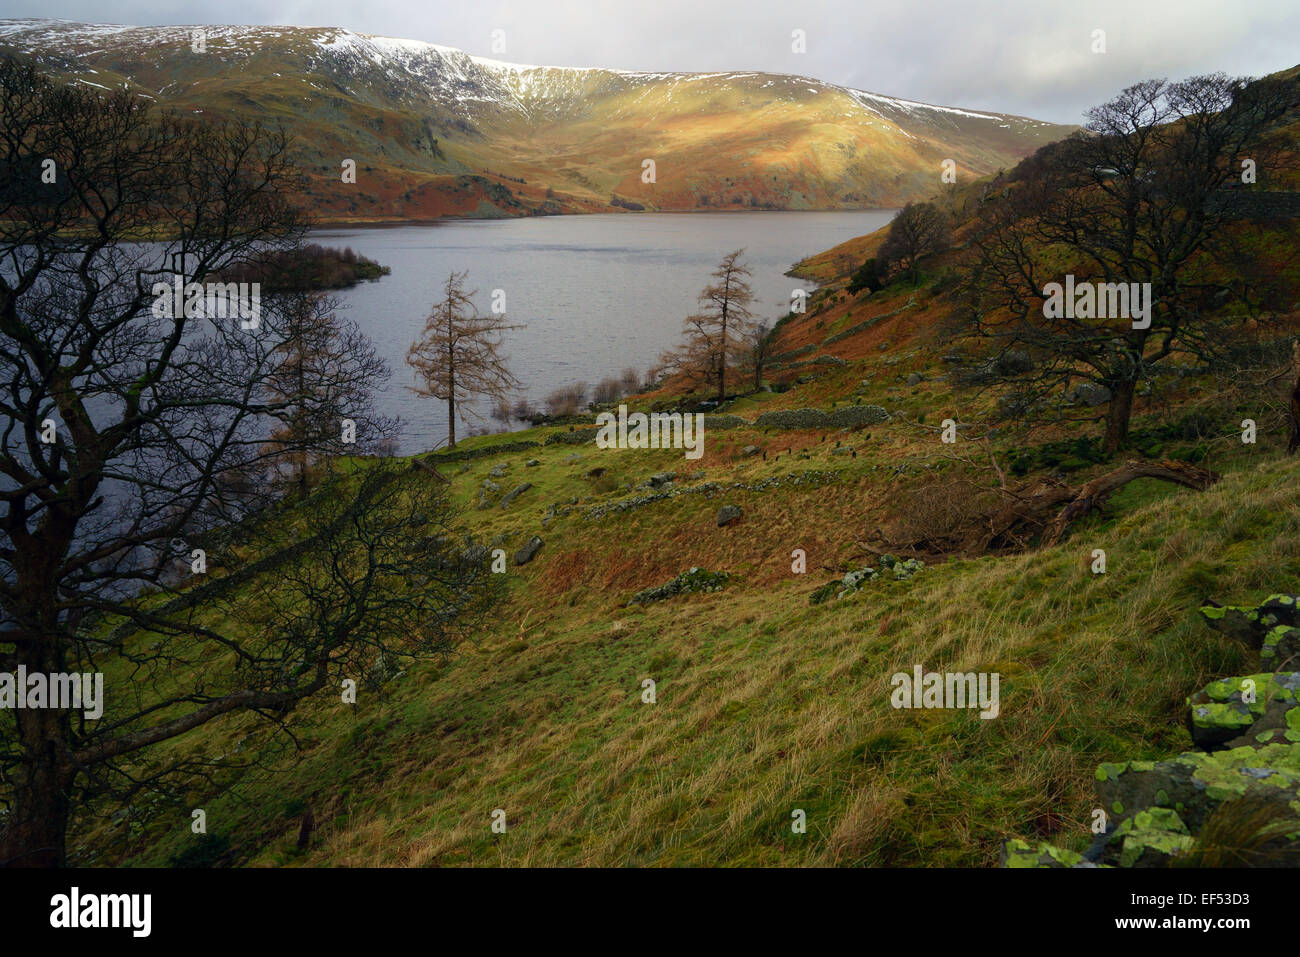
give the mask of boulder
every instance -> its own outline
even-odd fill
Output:
[[[730,577],[726,572],[713,573],[698,567],[693,567],[664,584],[645,589],[633,596],[629,604],[646,604],[663,600],[682,594],[697,592],[716,592],[725,587]]]
[[[732,505],[723,505],[718,512],[716,522],[718,527],[723,527],[742,518],[743,512],[739,506]]]
[[[502,509],[506,508],[516,499],[522,494],[533,487],[531,483],[525,482],[515,488],[504,496],[501,500],[500,505]]]
[[[1096,407],[1106,404],[1111,400],[1112,394],[1108,388],[1101,384],[1088,381],[1080,383],[1065,393],[1065,399],[1069,404],[1087,407]]]
[[[1300,596],[1273,594],[1256,606],[1224,606],[1211,601],[1200,609],[1200,614],[1209,626],[1243,643],[1249,648],[1258,650],[1262,649],[1266,639],[1273,637],[1275,652],[1277,643],[1282,637],[1282,633],[1272,634],[1278,626],[1300,627]]]
[[[660,488],[672,482],[676,477],[676,473],[672,472],[662,472],[650,476],[648,480],[649,487],[654,488]]]
[[[916,386],[925,381],[924,375],[914,372],[907,377],[906,384],[910,387]]]
[[[760,447],[753,445],[746,445],[742,450],[742,454],[746,456],[752,456],[760,454],[762,451]]]
[[[544,543],[542,539],[537,536],[533,536],[519,549],[516,552],[514,556],[514,563],[517,565],[524,565],[531,561],[542,547]]]
[[[1001,854],[1001,866],[1008,868],[1069,868],[1079,866],[1083,863],[1083,857],[1079,853],[1059,848],[1045,842],[1033,845],[1021,839],[1011,839],[1004,842]]]
[[[1101,764],[1097,771],[1096,791],[1108,815],[1121,822],[1151,808],[1173,808],[1191,831],[1199,831],[1208,816],[1222,804],[1242,797],[1249,791],[1284,808],[1294,808],[1300,800],[1300,750],[1294,743],[1300,740],[1300,720],[1288,734],[1293,740],[1284,743],[1270,742],[1257,747],[1245,746],[1210,752],[1189,751],[1163,761],[1135,761]]]
[[[1175,810],[1165,808],[1155,808],[1138,812],[1123,822],[1113,832],[1111,843],[1120,843],[1119,867],[1166,867],[1176,855],[1189,849],[1194,843],[1192,835]]]

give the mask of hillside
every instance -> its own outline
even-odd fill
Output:
[[[308,198],[322,220],[368,220],[613,211],[641,206],[648,210],[865,208],[895,206],[933,192],[943,160],[953,159],[962,178],[996,172],[1075,128],[1026,118],[933,105],[841,87],[804,77],[764,73],[640,73],[597,69],[516,65],[473,56],[436,44],[363,35],[332,28],[207,27],[205,53],[193,52],[191,27],[126,27],[43,20],[0,20],[0,52],[32,57],[45,70],[100,89],[125,84],[171,108],[206,116],[235,115],[285,124],[299,138],[295,158],[309,175]],[[357,183],[339,181],[344,158],[356,160]],[[656,182],[642,183],[643,159],[656,163]]]
[[[1048,839],[1077,850],[1086,845],[1092,769],[1101,761],[1163,755],[1187,747],[1182,699],[1211,679],[1248,666],[1242,650],[1198,626],[1194,607],[1206,595],[1247,598],[1300,585],[1300,517],[1291,500],[1300,465],[1273,450],[1216,443],[1211,461],[1227,478],[1205,494],[1138,482],[1062,546],[1034,553],[928,565],[907,579],[874,581],[840,600],[810,606],[810,594],[840,569],[861,564],[856,532],[888,513],[897,495],[890,473],[951,467],[896,425],[853,437],[854,458],[837,454],[835,434],[743,428],[713,434],[706,456],[685,473],[678,453],[606,450],[564,441],[519,447],[567,432],[544,429],[463,443],[462,453],[509,449],[442,465],[474,536],[514,550],[535,533],[545,541],[536,558],[507,572],[509,595],[489,631],[442,663],[409,665],[348,708],[328,694],[289,719],[302,754],[240,772],[226,793],[195,792],[188,799],[207,810],[209,836],[196,840],[167,802],[140,801],[126,814],[87,813],[78,829],[81,863],[160,863],[181,853],[219,863],[336,865],[569,864],[991,865],[1008,836]],[[972,711],[897,712],[889,706],[889,676],[917,664],[936,670],[995,670],[1003,676],[1000,718],[982,722]],[[631,595],[696,565],[733,575],[723,590],[629,607]],[[186,747],[255,756],[271,739],[249,719],[235,719],[208,728]],[[676,496],[601,513],[591,507],[646,498],[631,486],[664,469],[677,470]],[[494,474],[505,489],[526,480],[534,486],[509,507],[473,508],[479,488]],[[713,517],[723,502],[744,508],[741,521],[719,529]],[[1088,571],[1089,552],[1106,547],[1112,568],[1102,577]],[[788,822],[795,807],[807,812],[808,834],[793,837]],[[317,830],[304,851],[294,842],[308,811]],[[508,834],[490,833],[489,813],[506,809]],[[795,547],[807,550],[808,573],[791,573]],[[258,553],[254,539],[226,567],[238,567]],[[640,700],[645,678],[658,682],[655,704]],[[315,512],[310,503],[280,520],[294,522]],[[742,453],[749,442],[765,448],[767,460]],[[607,485],[587,477],[593,468],[608,468]]]

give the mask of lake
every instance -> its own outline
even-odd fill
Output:
[[[410,454],[430,449],[446,437],[446,404],[416,395],[405,387],[416,382],[404,359],[450,271],[468,270],[467,289],[479,290],[475,299],[481,312],[490,312],[493,290],[504,290],[507,320],[526,327],[508,333],[504,344],[511,370],[522,383],[521,396],[539,403],[556,388],[583,380],[591,385],[630,366],[644,374],[664,350],[679,342],[683,318],[697,308],[696,298],[722,256],[742,246],[751,269],[756,315],[771,322],[789,312],[792,290],[814,285],[784,276],[796,261],[887,224],[894,210],[656,214],[609,214],[493,220],[456,220],[429,224],[314,230],[309,241],[352,249],[391,268],[391,275],[337,292],[347,315],[361,326],[390,365],[394,376],[375,402],[380,413],[401,417],[399,453]],[[469,435],[469,427],[461,422],[457,436]],[[482,424],[498,429],[485,415]]]

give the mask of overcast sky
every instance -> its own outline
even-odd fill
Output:
[[[220,4],[183,0],[6,0],[4,16],[138,24],[271,24],[344,27],[359,32],[425,40],[508,61],[541,65],[590,66],[653,71],[765,71],[795,73],[865,90],[935,103],[1020,114],[1061,122],[1079,122],[1083,109],[1105,100],[1128,84],[1153,76],[1179,77],[1216,70],[1258,76],[1300,63],[1300,0],[851,0],[398,0],[225,0]],[[792,31],[805,31],[806,53],[792,52]],[[1105,53],[1092,53],[1093,30],[1105,30]],[[493,31],[504,31],[505,52],[493,52]]]

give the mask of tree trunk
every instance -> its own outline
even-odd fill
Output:
[[[1222,478],[1218,473],[1189,464],[1171,460],[1152,462],[1134,460],[1083,485],[1071,500],[1046,527],[1040,543],[1045,547],[1059,543],[1072,524],[1092,511],[1110,494],[1134,479],[1146,477],[1159,479],[1198,490],[1205,490]]]
[[[455,448],[456,444],[455,427],[455,403],[454,394],[448,398],[449,430],[449,437],[448,448]]]
[[[1106,420],[1106,433],[1104,443],[1104,452],[1115,453],[1127,446],[1136,380],[1126,379],[1109,383],[1112,395],[1107,411]]]
[[[1293,348],[1292,368],[1297,377],[1289,400],[1289,427],[1288,454],[1294,454],[1300,447],[1300,342],[1297,342]]]
[[[22,757],[15,771],[12,803],[0,845],[0,866],[51,868],[66,865],[66,835],[70,812],[70,786],[75,775],[67,745],[70,730],[68,712],[46,708],[14,709]],[[27,667],[27,672],[48,674],[64,670],[52,653],[53,643],[37,645],[37,654],[19,654],[18,661]]]

